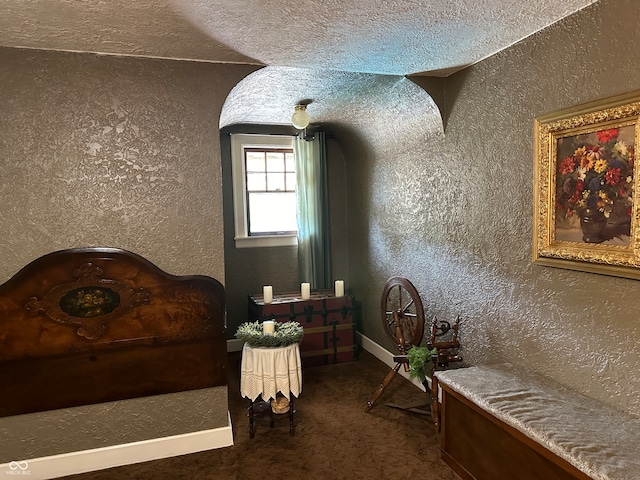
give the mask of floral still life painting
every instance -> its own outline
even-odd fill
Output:
[[[592,133],[560,138],[557,145],[558,159],[556,182],[556,240],[581,241],[588,243],[601,243],[606,242],[619,245],[630,245],[630,224],[633,201],[634,141],[634,126],[626,126],[619,128],[610,128]]]
[[[533,260],[535,264],[640,279],[640,229],[637,222],[640,217],[639,179],[636,173],[639,167],[640,117],[640,92],[634,92],[537,117],[534,123],[534,237]]]

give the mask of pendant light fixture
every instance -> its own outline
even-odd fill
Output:
[[[310,119],[308,112],[306,110],[307,104],[297,104],[294,108],[294,112],[291,118],[291,122],[296,129],[303,130],[309,125]]]

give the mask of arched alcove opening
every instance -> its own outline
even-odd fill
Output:
[[[414,203],[421,190],[411,170],[416,166],[416,157],[421,155],[420,142],[428,138],[441,138],[443,133],[442,119],[437,105],[426,91],[406,77],[269,66],[253,72],[236,85],[227,98],[221,112],[220,121],[224,192],[225,244],[225,270],[230,337],[246,318],[248,294],[259,292],[263,284],[273,285],[275,290],[285,291],[298,288],[296,247],[272,247],[257,249],[238,249],[234,246],[229,133],[296,134],[290,120],[295,105],[305,99],[312,100],[307,109],[312,121],[307,131],[322,130],[329,135],[328,151],[332,249],[334,277],[345,279],[352,292],[364,287],[371,267],[369,239],[372,229],[369,216],[377,214],[371,206],[389,202],[402,206]],[[400,223],[413,213],[409,210],[396,217]]]

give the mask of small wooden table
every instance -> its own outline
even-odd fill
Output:
[[[249,399],[249,424],[250,438],[254,437],[254,415],[265,412],[268,406],[271,417],[271,427],[274,423],[273,418],[274,413],[270,403],[280,392],[289,402],[289,408],[288,412],[290,427],[290,434],[294,436],[294,397],[298,397],[302,389],[302,368],[298,343],[283,347],[276,348],[260,347],[252,347],[245,343],[242,354],[240,392],[242,396]],[[260,397],[261,401],[255,401]]]

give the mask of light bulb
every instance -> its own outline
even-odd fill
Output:
[[[300,105],[295,105],[295,110],[292,116],[291,121],[295,128],[301,130],[306,128],[309,124],[310,119],[309,115],[306,110],[306,105],[302,105],[298,104]]]

